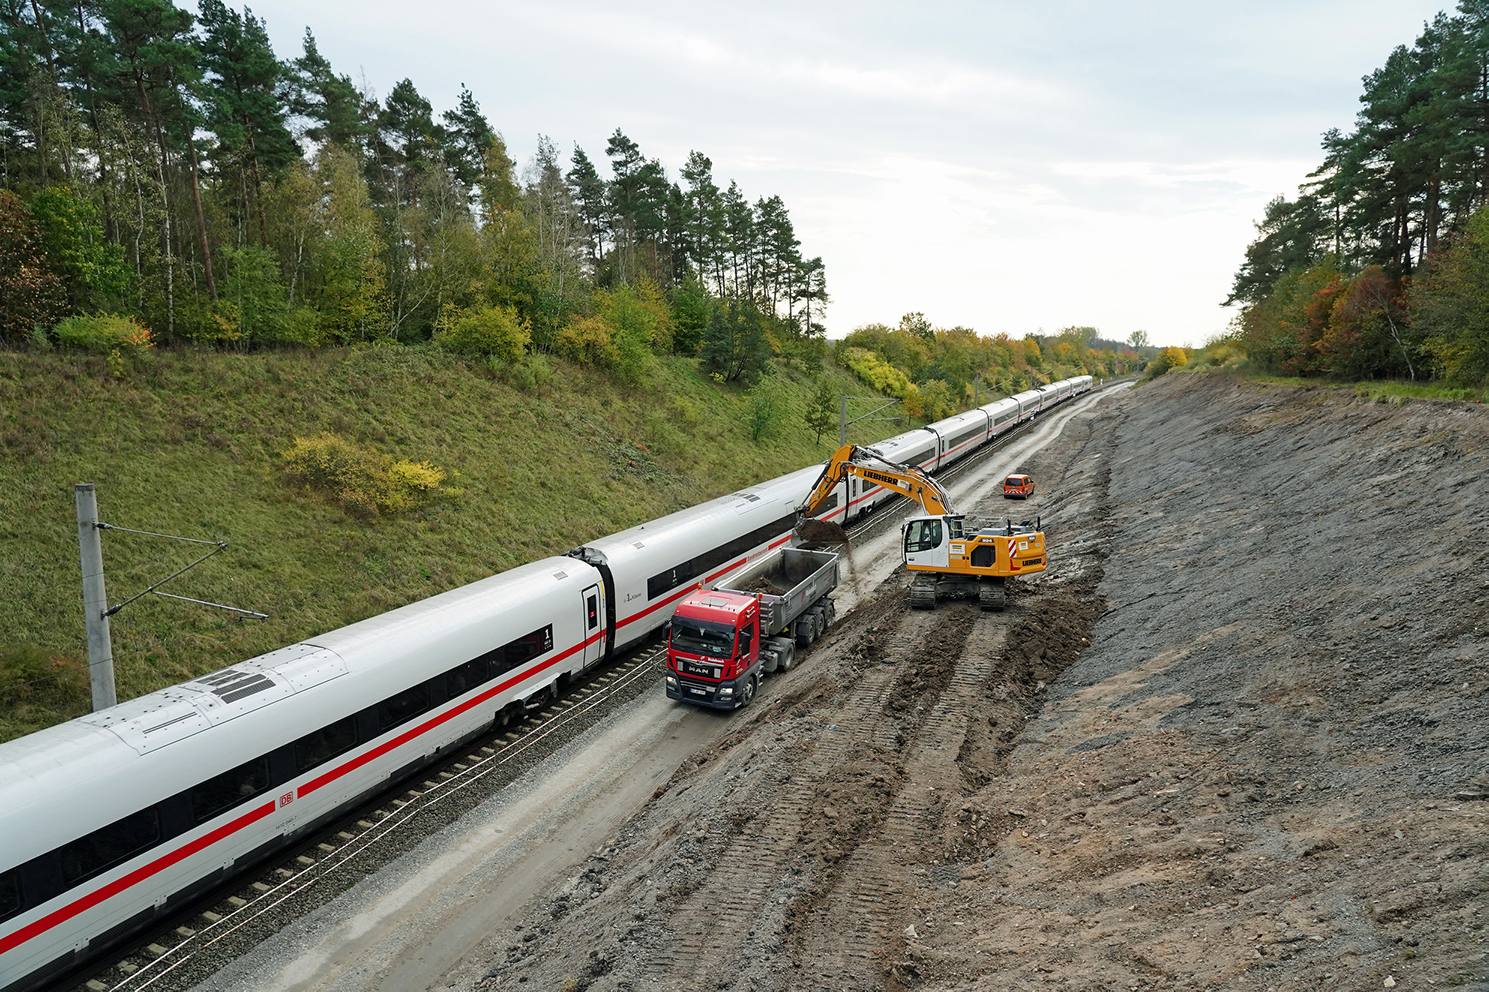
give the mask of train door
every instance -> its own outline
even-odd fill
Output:
[[[597,584],[586,588],[581,595],[583,604],[584,614],[583,636],[584,640],[583,665],[587,667],[602,658],[605,647],[603,632],[605,628],[604,603],[601,587]]]

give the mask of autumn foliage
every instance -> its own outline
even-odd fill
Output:
[[[6,190],[0,190],[0,338],[15,340],[32,336],[37,328],[48,329],[63,315],[66,297],[61,281],[47,266],[39,231],[30,210],[20,196]]]

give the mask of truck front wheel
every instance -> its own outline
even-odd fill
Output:
[[[756,690],[757,675],[751,675],[741,690],[738,708],[742,708],[748,706],[755,696]]]

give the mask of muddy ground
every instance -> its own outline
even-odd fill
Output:
[[[769,990],[1489,987],[1484,927],[1489,871],[1489,638],[1489,418],[1481,408],[1447,404],[1371,405],[1346,394],[1185,375],[1160,380],[1069,424],[1062,438],[1021,467],[1039,480],[1039,495],[1013,515],[1042,514],[1052,547],[1050,572],[1020,584],[1005,613],[983,613],[966,601],[913,613],[898,575],[742,712],[723,741],[686,764],[639,815],[481,960],[468,960],[456,989]],[[978,509],[1001,515],[1001,499]]]

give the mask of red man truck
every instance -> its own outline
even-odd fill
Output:
[[[838,584],[838,554],[785,547],[724,577],[714,589],[700,588],[683,599],[673,612],[668,635],[666,689],[667,697],[726,710],[745,706],[753,699],[763,673],[788,670],[794,664],[796,649],[808,646],[827,628],[835,613],[829,593]]]

